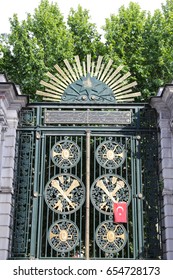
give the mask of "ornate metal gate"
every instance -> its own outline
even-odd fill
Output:
[[[113,103],[97,104],[87,104],[83,98],[84,104],[61,103],[54,105],[47,103],[29,105],[21,111],[17,137],[16,156],[15,201],[14,228],[13,235],[12,258],[36,258],[40,259],[61,258],[97,259],[104,258],[134,259],[145,258],[160,258],[161,254],[160,231],[159,223],[160,219],[159,208],[159,189],[157,177],[157,134],[155,120],[155,112],[146,104],[117,104]],[[117,201],[121,210],[121,202],[125,202],[128,209],[128,218],[127,223],[114,223],[113,206]],[[88,75],[86,87],[91,89],[92,79]],[[69,100],[68,89],[63,98]]]

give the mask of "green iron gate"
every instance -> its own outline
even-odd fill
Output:
[[[54,258],[65,259],[69,258],[88,259],[114,258],[119,259],[156,259],[161,258],[161,230],[159,225],[160,219],[160,194],[157,170],[158,161],[157,154],[157,136],[155,111],[146,104],[119,105],[115,104],[103,105],[85,105],[63,104],[53,105],[49,103],[27,105],[20,113],[20,120],[17,133],[15,191],[14,199],[15,205],[12,256],[13,260],[22,258],[31,259],[50,259]],[[113,215],[113,202],[126,202],[128,210],[128,223],[115,223]]]

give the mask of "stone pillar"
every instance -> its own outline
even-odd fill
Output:
[[[170,85],[166,85],[164,89],[161,89],[156,97],[151,98],[150,105],[157,110],[158,116],[158,126],[160,130],[159,137],[159,153],[160,161],[159,165],[160,175],[160,181],[163,187],[162,194],[163,198],[162,219],[162,223],[163,233],[162,237],[163,243],[163,258],[169,260],[173,260],[173,84]]]
[[[18,113],[21,108],[26,105],[27,100],[27,96],[18,95],[17,89],[13,83],[8,83],[4,75],[0,75],[0,259],[6,259],[10,257],[11,236],[11,230],[13,214],[13,201],[12,197],[13,193],[14,162],[15,156],[15,151],[16,131],[18,123]]]

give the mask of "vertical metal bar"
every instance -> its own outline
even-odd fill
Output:
[[[134,246],[133,255],[134,259],[136,259],[138,249],[137,242],[137,235],[138,237],[137,230],[137,216],[136,211],[137,213],[136,198],[135,200],[136,192],[136,179],[135,162],[135,145],[133,137],[131,140],[131,165],[132,183],[132,212],[133,230],[133,248]]]
[[[84,210],[83,205],[80,209],[80,236],[81,240],[80,245],[80,253],[83,249],[84,242],[83,229],[83,224],[84,224],[82,220],[83,215],[84,211],[83,208]],[[80,147],[80,155],[81,159],[80,168],[80,178],[82,182],[83,180],[83,150],[84,152],[83,145],[84,147],[83,142],[83,136],[81,136]]]
[[[39,201],[40,199],[39,208],[39,214],[38,229],[37,246],[37,258],[40,258],[42,250],[42,232],[43,214],[43,202],[44,204],[43,198],[44,186],[45,182],[45,177],[43,176],[41,176],[40,183],[40,196]],[[46,155],[45,148],[45,135],[43,135],[42,138],[41,158],[41,174],[45,174],[45,153]]]
[[[143,253],[143,245],[144,247],[143,240],[143,219],[142,206],[143,202],[142,199],[137,198],[138,212],[138,217],[139,237],[139,258],[141,258]],[[136,159],[137,169],[137,195],[141,194],[142,190],[141,184],[142,186],[141,177],[141,165],[140,148],[140,136],[137,136],[136,145],[136,151],[137,155]]]
[[[36,250],[36,241],[37,229],[38,211],[38,194],[39,188],[38,190],[39,182],[39,164],[40,146],[40,136],[41,138],[40,132],[37,132],[36,130],[36,136],[35,155],[35,168],[34,179],[33,198],[33,205],[32,218],[31,237],[31,244],[30,255],[30,259],[35,258]]]
[[[90,218],[94,220],[92,221],[93,225],[93,237],[92,235],[93,240],[95,240],[95,236],[96,224],[96,211],[95,207],[92,206],[93,212],[92,218]],[[94,168],[93,181],[95,181],[97,175],[96,171],[97,173],[97,170],[96,157],[93,158],[94,162]],[[96,245],[94,241],[93,244],[93,254],[94,258],[97,257],[96,254]],[[97,144],[97,138],[95,135],[94,140],[94,155],[96,150]]]
[[[90,231],[90,196],[90,138],[91,134],[89,130],[87,130],[86,133],[86,229],[85,246],[86,246],[85,253],[86,259],[89,260],[89,249]]]

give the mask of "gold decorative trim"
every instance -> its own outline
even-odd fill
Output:
[[[131,75],[130,71],[125,74],[121,75],[120,72],[124,66],[120,65],[117,69],[111,68],[113,62],[114,61],[110,59],[106,65],[102,63],[103,57],[99,56],[96,63],[90,59],[92,55],[88,54],[86,60],[81,63],[79,56],[75,56],[75,63],[71,64],[69,62],[66,58],[64,61],[65,66],[62,70],[57,64],[54,66],[57,71],[55,75],[47,71],[46,76],[50,78],[49,82],[41,81],[40,82],[41,85],[45,86],[45,91],[36,90],[37,95],[43,96],[43,100],[56,102],[60,102],[63,94],[65,90],[69,85],[78,80],[82,77],[86,77],[88,73],[92,77],[94,77],[99,80],[106,84],[112,91],[114,95],[117,102],[128,102],[134,101],[134,98],[141,96],[141,92],[132,92],[132,88],[137,85],[136,81],[128,83],[128,79]]]

